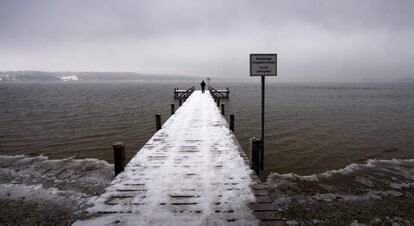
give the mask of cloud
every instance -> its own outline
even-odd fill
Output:
[[[297,1],[254,1],[250,0],[210,1],[192,1],[188,0],[168,1],[143,0],[139,1],[126,0],[122,1],[102,0],[77,1],[33,0],[23,1],[1,0],[0,8],[0,70],[14,70],[29,69],[44,70],[131,71],[145,73],[161,73],[216,76],[221,77],[244,78],[248,77],[248,54],[254,52],[278,52],[279,80],[292,81],[358,81],[365,78],[375,78],[386,79],[401,77],[413,77],[414,69],[411,64],[414,54],[411,42],[414,38],[414,1],[375,1],[371,0],[357,1],[331,1],[325,0]]]

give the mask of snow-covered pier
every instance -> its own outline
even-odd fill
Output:
[[[261,184],[255,173],[249,168],[247,156],[241,148],[234,135],[229,129],[226,121],[221,114],[210,94],[194,91],[184,104],[175,112],[132,159],[125,168],[124,172],[119,174],[101,196],[92,201],[86,218],[75,222],[75,225],[104,225],[108,224],[133,225],[276,225],[280,222],[275,214],[275,210],[267,193],[266,186]]]

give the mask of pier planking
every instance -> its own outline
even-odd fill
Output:
[[[212,97],[208,92],[203,94],[199,91],[194,91],[189,97],[142,148],[127,165],[124,172],[120,173],[102,195],[93,201],[86,218],[76,221],[75,225],[105,224],[138,225],[218,225],[278,225],[280,221],[268,195],[266,186],[262,184],[257,176],[248,166],[248,159],[233,133],[229,129],[227,123],[216,106]]]

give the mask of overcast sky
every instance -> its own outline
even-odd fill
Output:
[[[126,71],[155,74],[174,74],[233,78],[237,79],[248,78],[249,53],[278,52],[278,78],[272,78],[281,81],[361,81],[365,79],[383,79],[414,78],[414,1],[386,0],[327,0],[323,1],[309,0],[298,1],[252,0],[181,0],[177,1],[137,0],[69,0],[65,1],[57,0],[0,0],[0,70],[93,71]]]

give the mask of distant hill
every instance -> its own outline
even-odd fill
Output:
[[[188,81],[190,82],[195,81],[199,81],[201,78],[193,76],[169,75],[152,75],[142,74],[130,72],[55,72],[33,71],[0,71],[0,81],[135,81],[139,82],[158,81],[167,82],[172,81],[181,82]]]
[[[368,82],[382,82],[382,80],[377,78],[365,78],[361,81]]]
[[[414,82],[414,78],[402,78],[397,81],[401,82]]]

